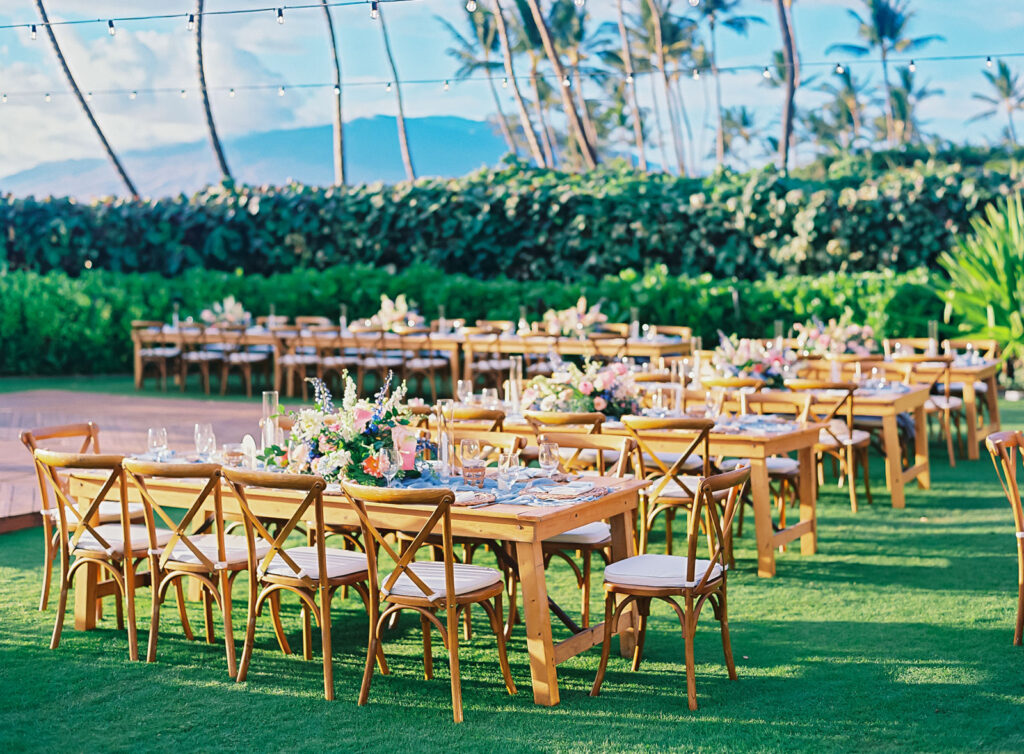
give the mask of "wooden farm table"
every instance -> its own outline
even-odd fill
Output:
[[[274,388],[280,391],[282,374],[280,358],[287,350],[289,342],[299,334],[296,330],[254,330],[245,334],[245,346],[266,346],[272,348],[274,365]],[[140,389],[142,382],[142,361],[140,352],[142,348],[157,345],[176,345],[180,343],[179,333],[169,328],[159,329],[136,329],[132,332],[134,373],[136,389]],[[429,338],[430,349],[446,353],[450,365],[453,384],[460,374],[460,352],[464,338],[453,334],[445,335],[431,334]],[[318,333],[325,341],[346,348],[366,347],[367,341],[375,338],[349,333],[339,338],[337,333]],[[390,334],[385,337],[386,348],[392,342],[396,351],[404,344],[414,347],[426,347],[428,336],[412,334],[401,336]],[[202,334],[201,341],[208,344],[224,342],[224,335],[211,328]],[[304,342],[315,341],[317,337],[310,332],[302,336]]]
[[[563,356],[574,356],[639,357],[653,359],[675,355],[687,355],[690,351],[690,341],[673,337],[660,337],[651,339],[631,338],[623,342],[623,338],[611,338],[607,341],[576,338],[535,335],[531,337],[509,336],[493,337],[495,336],[468,336],[463,342],[464,358],[463,379],[472,381],[474,354],[546,354],[553,351]]]
[[[989,434],[1000,431],[1001,426],[998,402],[997,376],[1001,368],[1001,363],[996,360],[985,360],[976,364],[952,364],[950,371],[951,382],[961,383],[967,430],[967,454],[969,459],[976,461],[979,457],[979,446]],[[828,362],[814,362],[805,370],[820,379],[828,379],[831,366]],[[979,425],[979,406],[984,400],[988,415],[986,424]],[[855,371],[848,364],[843,371],[843,379],[851,379]],[[915,369],[925,372],[930,371],[927,363],[915,364]],[[986,387],[982,392],[977,389],[976,383],[983,383]],[[936,366],[933,371],[941,371],[942,367]]]
[[[751,494],[754,511],[758,558],[758,574],[762,577],[772,577],[776,574],[775,555],[777,548],[798,538],[801,542],[801,554],[810,555],[816,553],[816,488],[813,477],[815,466],[813,450],[824,424],[808,423],[796,430],[777,434],[731,434],[712,432],[709,437],[711,455],[715,457],[745,458],[751,461]],[[773,529],[773,507],[766,459],[796,451],[800,467],[798,486],[800,501],[800,522],[777,531]],[[648,432],[643,433],[644,441],[655,454],[686,451],[694,434],[682,431]],[[504,431],[533,436],[535,430],[528,423],[505,420]],[[631,436],[620,422],[609,421],[602,425],[601,434]],[[567,431],[563,426],[552,430]]]
[[[564,661],[602,643],[604,623],[576,631],[571,637],[555,644],[553,639],[542,540],[589,523],[608,519],[612,534],[611,556],[613,561],[635,555],[632,516],[638,505],[639,493],[647,482],[603,477],[599,483],[610,492],[598,500],[548,507],[497,505],[480,508],[452,508],[452,535],[496,540],[513,543],[522,589],[528,649],[535,703],[548,706],[559,704],[559,694],[556,667]],[[416,532],[433,509],[405,505],[367,504],[367,510],[377,525]],[[90,565],[76,578],[75,627],[86,631],[96,626],[95,610],[99,569]],[[200,481],[154,480],[147,483],[148,491],[166,507],[190,508],[202,487]],[[249,492],[247,499],[256,516],[288,519],[302,496],[290,491],[262,493]],[[328,492],[324,494],[325,523],[358,526],[360,521],[342,495]],[[71,475],[71,493],[76,497],[92,497],[103,480],[84,471]],[[631,609],[619,624],[620,650],[624,656],[631,656],[634,644],[635,613]],[[223,502],[225,515],[240,515],[236,500],[225,487]],[[138,491],[131,487],[128,492],[133,501],[139,501]]]

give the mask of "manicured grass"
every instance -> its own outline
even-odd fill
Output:
[[[435,680],[422,680],[418,621],[409,614],[386,642],[392,676],[375,676],[368,707],[354,705],[365,651],[365,615],[353,596],[336,607],[334,623],[336,702],[323,701],[320,665],[279,654],[267,622],[261,621],[249,681],[239,685],[227,678],[221,646],[183,640],[172,605],[163,615],[157,663],[129,663],[126,638],[107,617],[101,629],[86,634],[67,627],[59,650],[47,649],[54,611],[37,612],[42,544],[38,529],[0,537],[0,750],[146,751],[339,749],[412,751],[767,750],[1024,750],[1024,650],[1011,646],[1016,593],[1016,566],[1010,513],[987,457],[948,469],[943,448],[935,443],[932,491],[910,490],[906,510],[892,510],[884,493],[880,463],[873,466],[877,502],[853,516],[844,491],[827,484],[819,508],[819,554],[805,558],[796,546],[779,556],[777,578],[757,579],[751,532],[738,542],[737,567],[729,581],[730,626],[740,681],[730,683],[725,674],[718,631],[709,610],[702,618],[696,639],[698,712],[687,710],[680,630],[667,605],[652,614],[644,663],[637,674],[614,652],[601,697],[588,697],[599,654],[595,650],[559,666],[562,704],[549,710],[532,704],[523,628],[519,626],[509,649],[519,695],[509,698],[501,682],[494,646],[481,610],[475,612],[475,636],[461,651],[466,723],[451,724],[447,669],[435,638]],[[550,577],[555,597],[567,608],[579,602],[566,567],[554,565]],[[287,603],[286,620],[293,647],[301,646],[298,606]],[[1004,426],[1021,427],[1024,408],[1006,404]],[[146,642],[148,599],[140,604],[140,641]]]

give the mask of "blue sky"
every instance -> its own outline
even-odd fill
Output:
[[[193,44],[184,19],[194,4],[186,0],[47,0],[51,19],[88,19],[156,13],[178,13],[175,19],[119,24],[115,38],[108,35],[105,23],[57,27],[58,38],[83,89],[97,91],[91,105],[116,149],[127,150],[204,138],[201,107],[195,95]],[[213,93],[213,107],[223,132],[237,134],[330,122],[331,88],[301,89],[298,85],[330,82],[330,58],[320,9],[286,11],[286,23],[278,26],[272,13],[208,18],[206,28],[207,77],[210,87],[238,87],[237,97],[230,98],[226,90]],[[953,139],[981,143],[998,137],[1003,121],[965,122],[982,107],[970,95],[985,88],[982,62],[925,62],[927,55],[1008,54],[1024,52],[1024,1],[1014,0],[914,0],[913,35],[940,34],[947,39],[918,54],[918,76],[946,92],[921,106],[927,129]],[[0,106],[0,176],[46,161],[97,156],[97,141],[68,93],[44,34],[32,42],[26,28],[0,30],[0,91],[8,92],[8,102]],[[413,0],[385,7],[400,75],[405,80],[452,77],[456,64],[444,54],[451,41],[435,17],[443,14],[462,26],[464,0]],[[393,112],[394,100],[381,83],[389,78],[379,30],[364,5],[333,10],[341,39],[344,66],[346,119]],[[846,9],[860,5],[856,0],[797,0],[794,12],[801,55],[806,65],[834,60],[824,52],[832,42],[854,41],[856,28]],[[408,116],[448,114],[483,120],[493,107],[482,82],[454,83],[447,93],[436,83],[404,86]],[[748,37],[720,32],[720,65],[763,65],[780,43],[772,4],[763,0],[747,0],[743,11],[764,16],[768,25],[753,27]],[[777,122],[780,94],[763,86],[757,70],[724,76],[724,104],[750,106],[764,125]],[[686,81],[684,92],[704,153],[714,142],[702,125],[712,121],[704,104],[711,95],[706,77],[699,82]],[[37,18],[32,0],[2,0],[0,24],[32,23]],[[207,0],[208,10],[266,6],[267,0]],[[100,90],[162,88],[172,91],[130,99],[125,94],[99,94]],[[598,18],[612,18],[613,0],[588,0],[588,7]],[[850,60],[857,75],[881,79],[877,63]],[[245,85],[285,85],[283,98],[275,90],[240,91]],[[800,104],[813,107],[817,95],[810,92]],[[1015,68],[1024,68],[1024,58],[1010,59]]]

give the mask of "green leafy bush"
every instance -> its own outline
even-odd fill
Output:
[[[191,269],[172,279],[153,273],[121,273],[95,269],[75,277],[56,271],[42,274],[22,270],[0,275],[0,375],[121,373],[131,369],[130,321],[134,319],[170,319],[176,301],[182,317],[195,316],[212,302],[234,294],[254,315],[267,314],[272,304],[277,314],[338,316],[340,303],[348,304],[350,318],[370,316],[379,308],[379,295],[404,293],[431,319],[443,304],[449,317],[517,319],[521,303],[537,318],[547,307],[568,308],[581,294],[601,304],[612,320],[626,321],[631,306],[638,306],[643,320],[657,324],[686,324],[711,343],[719,329],[759,337],[771,336],[776,318],[789,324],[815,315],[828,319],[852,308],[855,318],[893,336],[925,333],[927,320],[941,317],[942,301],[932,292],[938,277],[922,269],[903,274],[889,272],[769,278],[762,281],[673,276],[662,266],[642,274],[629,270],[599,279],[587,278],[569,285],[557,281],[523,282],[500,277],[485,281],[419,264],[399,272],[392,268],[357,265],[318,270],[304,269],[268,276]]]
[[[934,262],[981,207],[1023,185],[1018,179],[977,167],[925,164],[882,172],[855,172],[821,182],[788,177],[768,169],[741,175],[725,171],[703,179],[638,174],[620,163],[580,175],[532,169],[515,162],[496,170],[483,170],[456,180],[424,179],[411,183],[321,189],[295,184],[280,188],[216,186],[195,196],[140,202],[113,198],[86,205],[67,199],[22,199],[0,195],[0,268],[80,273],[86,265],[114,271],[153,271],[172,277],[191,267],[268,274],[300,268],[322,269],[358,263],[403,268],[419,263],[480,278],[572,281],[664,264],[672,275],[761,278],[767,275],[817,274],[835,271],[909,270]]]

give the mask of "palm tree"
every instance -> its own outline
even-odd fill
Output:
[[[397,106],[396,119],[400,149],[407,180],[413,181],[416,176],[409,147],[405,120],[404,109],[398,72],[393,55],[385,20],[383,7],[384,3],[377,3],[378,12],[377,17],[379,21],[386,55],[392,75]]]
[[[921,131],[921,124],[917,117],[916,110],[918,105],[927,98],[944,94],[944,90],[930,87],[929,81],[917,86],[915,73],[907,65],[897,69],[897,82],[893,89],[895,135],[898,143],[909,143],[921,140],[924,135]]]
[[[203,53],[203,44],[204,0],[196,0],[195,23],[196,56],[200,95],[203,104],[206,122],[212,147],[220,170],[224,179],[231,180],[232,176],[215,126],[206,83]]]
[[[586,56],[583,47],[594,48],[594,40],[588,36],[586,23],[587,14],[584,8],[576,6],[574,0],[553,0],[547,19],[558,58],[565,54],[568,69],[571,73],[571,88],[575,94],[584,132],[596,153],[598,141],[597,130],[589,105],[585,97],[581,66]],[[603,71],[595,70],[592,77],[604,75]]]
[[[327,0],[321,0],[329,35],[333,58],[334,88],[333,133],[333,155],[335,174],[335,185],[341,186],[346,183],[344,145],[343,133],[342,84],[341,63],[331,11]]]
[[[499,0],[493,0],[494,7],[492,13],[502,52],[506,77],[512,89],[518,112],[520,125],[524,133],[531,154],[537,167],[546,165],[545,156],[541,148],[518,83],[515,71],[512,51],[503,9]]]
[[[517,153],[516,145],[499,97],[492,73],[500,64],[489,59],[498,42],[494,20],[491,13],[477,6],[474,11],[466,10],[468,21],[473,35],[472,40],[462,34],[448,21],[440,16],[436,18],[454,38],[457,46],[448,48],[445,52],[460,64],[455,74],[456,80],[464,80],[478,71],[483,71],[487,79],[496,109],[499,128],[511,152]]]
[[[832,101],[824,107],[831,116],[838,135],[838,140],[843,151],[853,148],[860,137],[865,124],[864,117],[865,99],[868,95],[866,81],[862,81],[853,76],[850,66],[846,66],[832,76],[838,83],[825,82],[817,89],[832,96]]]
[[[36,6],[41,19],[41,23],[47,34],[59,63],[71,89],[91,126],[97,135],[108,158],[133,199],[139,199],[137,190],[111,146],[95,118],[90,107],[81,92],[58,43],[50,23],[42,0],[36,0]]]
[[[697,12],[707,20],[709,29],[709,58],[715,91],[715,104],[718,120],[716,134],[716,162],[720,167],[724,161],[725,151],[724,116],[722,103],[720,73],[717,65],[716,42],[716,29],[719,24],[744,36],[752,23],[766,23],[760,16],[734,14],[741,0],[703,0],[697,7]]]
[[[973,93],[973,98],[987,103],[993,107],[971,118],[970,121],[990,118],[997,115],[1001,110],[1006,112],[1008,129],[1007,134],[1014,148],[1018,145],[1016,131],[1013,116],[1015,110],[1024,109],[1024,84],[1022,84],[1020,74],[1012,70],[1004,61],[998,60],[996,72],[985,70],[983,74],[995,92],[994,96],[978,93]]]
[[[587,169],[593,169],[597,163],[597,157],[594,145],[590,143],[585,132],[583,123],[568,86],[557,86],[558,82],[564,81],[566,74],[559,55],[555,47],[547,21],[541,11],[538,0],[526,0],[555,78],[556,86],[560,91],[564,113],[568,121],[569,133],[577,142],[584,165]]]
[[[789,83],[788,78],[790,71],[796,70],[797,74],[794,78],[796,92],[811,87],[817,80],[817,75],[803,76],[799,69],[799,61],[795,70],[786,64],[784,50],[774,50],[772,58],[772,62],[769,67],[770,75],[761,82],[765,86],[775,89],[787,87]],[[768,152],[778,152],[780,156],[780,167],[784,171],[788,171],[788,162],[798,160],[796,129],[799,119],[795,103],[795,92],[793,96],[793,107],[788,131],[789,143],[785,151],[785,161],[782,160],[783,151],[778,137],[766,137],[766,142],[773,144]],[[784,117],[788,109],[784,105],[782,113]],[[784,122],[782,132],[786,131]]]
[[[543,43],[536,25],[532,17],[532,13],[525,0],[514,0],[518,13],[513,16],[517,26],[517,52],[525,53],[529,62],[529,78],[533,94],[534,117],[537,121],[545,163],[549,167],[555,167],[554,139],[545,114],[547,96],[550,92],[550,87],[545,88],[539,75],[539,67],[544,56]]]
[[[625,22],[622,0],[616,0],[617,27],[621,43],[621,60],[625,73],[627,100],[632,113],[632,120],[639,170],[646,172],[647,168],[643,130],[643,124],[637,96],[631,47],[629,36]]]
[[[749,160],[738,155],[736,148],[741,141],[747,148],[760,140],[760,129],[756,122],[756,118],[752,110],[745,106],[726,108],[723,119],[724,123],[725,147],[726,155],[740,159],[744,165],[749,164]]]
[[[782,55],[785,89],[780,138],[778,146],[779,154],[779,166],[783,172],[788,172],[790,150],[793,133],[793,123],[795,112],[795,94],[800,85],[800,68],[799,57],[792,17],[792,0],[773,0],[777,12],[782,40]]]
[[[894,144],[895,134],[894,105],[888,70],[889,56],[893,53],[908,53],[922,48],[933,41],[945,41],[941,35],[928,35],[914,38],[906,37],[907,28],[915,13],[909,10],[910,0],[862,0],[867,14],[867,20],[852,9],[847,12],[858,22],[858,34],[865,44],[834,44],[827,49],[826,55],[836,51],[860,57],[875,49],[880,52],[886,101],[886,129],[888,141]]]

